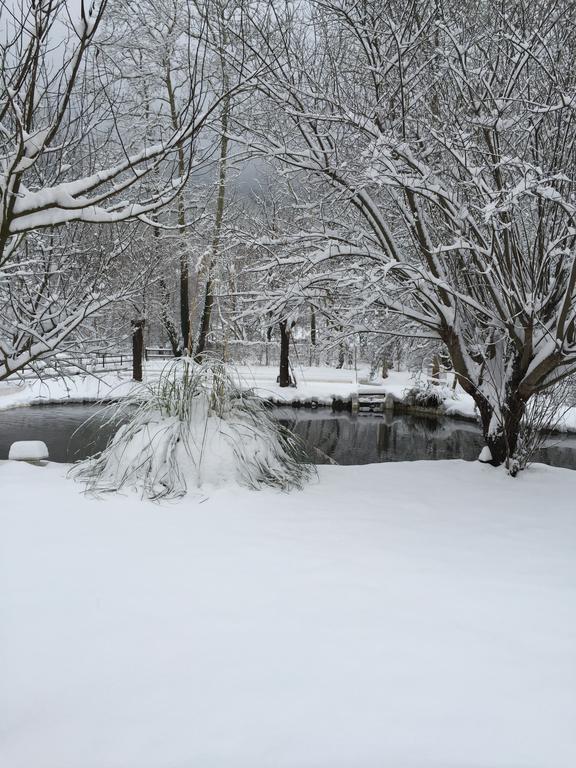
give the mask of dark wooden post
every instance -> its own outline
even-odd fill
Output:
[[[280,330],[280,367],[278,381],[280,387],[288,387],[291,383],[289,369],[289,350],[290,332],[287,326],[287,320],[283,320],[279,322]]]
[[[132,358],[133,380],[141,382],[143,377],[142,372],[142,362],[144,351],[144,337],[143,333],[145,322],[144,318],[140,318],[132,321]]]

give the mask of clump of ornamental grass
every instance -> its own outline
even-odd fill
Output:
[[[251,391],[243,390],[233,369],[219,361],[210,358],[198,364],[187,357],[167,364],[157,380],[138,387],[126,400],[109,407],[109,421],[127,419],[100,454],[75,466],[73,474],[86,483],[88,491],[95,493],[119,491],[124,488],[136,488],[145,497],[153,499],[172,498],[184,495],[191,487],[216,486],[238,483],[252,489],[271,487],[287,490],[301,487],[316,471],[308,461],[302,444],[293,433],[274,419],[269,406]]]

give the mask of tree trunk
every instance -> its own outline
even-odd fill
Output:
[[[431,377],[434,384],[439,384],[440,380],[440,361],[438,355],[434,355],[432,359]]]
[[[475,398],[480,414],[484,439],[486,444],[490,450],[492,458],[491,464],[498,466],[507,462],[514,454],[517,447],[521,422],[527,404],[516,392],[512,391],[507,396],[505,401],[495,410],[484,397]]]
[[[346,348],[344,342],[340,340],[338,350],[338,358],[336,368],[340,369],[344,367],[345,362],[345,358]],[[337,326],[336,329],[339,333],[343,333],[343,326]]]
[[[272,339],[272,327],[271,325],[267,327],[266,331],[265,354],[265,365],[268,366],[269,364],[269,345]]]
[[[188,250],[186,244],[184,199],[181,192],[177,199],[177,219],[181,237],[180,248],[180,268],[179,281],[180,303],[180,322],[183,350],[189,349],[190,345],[190,287]],[[175,90],[172,78],[170,61],[168,60],[165,80],[173,130],[177,131],[180,127],[178,119]],[[181,178],[185,177],[186,161],[183,145],[178,147],[178,170]]]
[[[382,358],[382,364],[381,375],[383,379],[384,379],[388,378],[388,374],[389,366],[388,359],[386,355],[385,354]]]
[[[291,385],[291,380],[289,370],[289,350],[290,332],[287,325],[287,321],[284,320],[279,322],[280,330],[280,356],[279,385],[281,387],[287,387]]]
[[[224,97],[221,119],[221,128],[218,183],[215,216],[211,252],[208,258],[206,287],[201,322],[201,326],[196,347],[196,359],[201,359],[206,347],[214,302],[213,283],[213,272],[219,256],[226,195],[228,148],[229,141],[228,132],[228,127],[230,107],[230,97]],[[226,77],[223,83],[226,87]]]
[[[316,315],[314,306],[310,306],[310,342],[309,365],[311,366],[317,364],[316,356],[317,332]]]
[[[206,283],[202,314],[199,333],[196,348],[196,352],[195,356],[196,360],[200,361],[206,349],[210,327],[212,311],[214,300],[212,284],[212,279],[209,275]]]
[[[159,282],[162,295],[161,318],[161,322],[167,334],[168,338],[174,357],[179,357],[182,353],[182,349],[180,345],[177,330],[169,315],[168,310],[170,303],[170,294],[165,280],[162,277]]]
[[[314,307],[312,305],[310,315],[310,341],[312,346],[315,346],[317,343],[317,334],[316,315]]]
[[[144,337],[143,333],[145,322],[144,318],[139,318],[132,321],[132,336],[133,380],[141,382],[143,378],[142,363],[144,348]]]
[[[189,269],[187,252],[182,252],[180,258],[180,275],[179,279],[180,287],[180,319],[183,349],[189,348],[190,342],[190,313],[189,290]]]

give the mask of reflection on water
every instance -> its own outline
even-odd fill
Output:
[[[409,460],[461,458],[467,460],[476,459],[482,446],[481,434],[478,426],[471,422],[446,418],[442,419],[404,414],[355,415],[345,412],[334,413],[327,409],[312,410],[308,409],[278,408],[274,411],[282,422],[293,429],[305,443],[313,460],[318,463],[332,462],[347,465]],[[102,449],[121,422],[117,421],[114,425],[92,405],[64,405],[14,409],[0,412],[0,459],[7,458],[10,444],[17,440],[42,440],[47,444],[51,460],[61,462],[69,462],[92,455]],[[576,436],[552,436],[549,444],[539,456],[538,460],[552,465],[576,469]]]
[[[317,463],[325,463],[331,459],[339,464],[350,465],[393,461],[451,459],[476,460],[483,444],[480,428],[473,422],[455,419],[427,417],[406,414],[354,415],[345,412],[331,413],[325,409],[315,411],[284,408],[277,410],[278,416],[285,425],[293,429],[304,442]],[[537,460],[552,465],[576,469],[576,436],[552,435],[547,446],[539,455]]]

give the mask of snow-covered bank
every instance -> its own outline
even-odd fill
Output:
[[[297,369],[297,387],[282,388],[276,383],[277,368],[269,366],[236,366],[240,380],[245,387],[253,388],[263,398],[279,404],[301,403],[331,406],[334,400],[346,402],[364,392],[389,393],[398,401],[402,401],[406,391],[414,384],[415,375],[407,371],[399,372],[391,371],[387,379],[378,379],[368,384],[369,372],[367,368],[355,370],[321,367],[306,367]],[[120,399],[128,394],[135,385],[129,372],[101,373],[97,376],[75,376],[20,382],[0,382],[0,410],[27,405],[73,402],[94,402],[104,399]],[[474,405],[472,399],[459,389],[445,404],[445,413],[474,418]],[[149,380],[158,376],[164,364],[160,362],[153,362],[146,365],[146,376]]]
[[[407,371],[390,371],[386,379],[378,379],[369,383],[369,368],[362,368],[357,371],[324,367],[300,367],[297,371],[297,387],[280,388],[276,381],[277,369],[271,366],[236,366],[242,386],[254,389],[261,397],[279,405],[301,404],[306,405],[331,406],[335,401],[348,402],[363,394],[391,394],[397,403],[404,403],[409,388],[425,380],[425,376]],[[81,375],[41,381],[29,380],[21,383],[13,382],[0,382],[0,410],[30,405],[94,402],[110,399],[121,399],[129,394],[136,385],[132,380],[130,372],[101,373],[98,377]],[[458,386],[454,392],[450,386],[441,386],[440,391],[444,399],[439,410],[443,415],[478,420],[473,399]],[[576,406],[566,410],[557,427],[559,431],[576,432]],[[156,360],[146,365],[146,375],[149,380],[157,377],[165,364]]]
[[[79,375],[45,379],[31,379],[20,382],[15,381],[0,382],[0,411],[18,407],[55,404],[94,402],[110,399],[122,399],[134,388],[135,384],[128,372],[108,372],[97,375]]]
[[[235,488],[162,506],[119,495],[99,501],[82,496],[77,485],[64,479],[65,467],[0,463],[0,603],[2,616],[0,638],[0,764],[12,768],[281,768],[389,767],[394,768],[572,768],[576,763],[576,560],[576,474],[537,465],[515,480],[480,464],[454,461],[320,468],[320,481],[300,493],[250,492]]]

